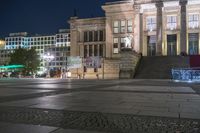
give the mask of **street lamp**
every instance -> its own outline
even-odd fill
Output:
[[[63,48],[62,55],[63,59],[62,60],[61,73],[61,79],[63,79],[67,78],[66,74],[67,64],[66,59],[67,57],[65,52]]]
[[[47,62],[47,76],[45,77],[50,78],[50,75],[49,64],[54,58],[54,56],[52,55],[49,54],[51,53],[48,53],[43,56],[43,57],[46,62]]]

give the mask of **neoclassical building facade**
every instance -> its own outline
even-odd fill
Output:
[[[88,57],[89,56],[99,56],[109,58],[117,58],[120,56],[120,52],[125,46],[125,38],[132,36],[131,43],[133,50],[139,53],[142,53],[143,56],[158,56],[162,55],[167,56],[171,56],[178,55],[182,52],[189,54],[200,54],[200,33],[199,35],[200,30],[199,26],[200,20],[200,0],[123,0],[125,1],[111,2],[106,3],[101,7],[105,12],[105,17],[92,18],[84,19],[80,19],[76,17],[71,17],[70,21],[71,37],[71,55],[74,56]]]
[[[95,77],[97,74],[101,78],[121,78],[122,72],[128,72],[127,68],[130,68],[133,74],[138,63],[140,53],[144,56],[174,56],[182,54],[196,55],[200,53],[200,26],[199,28],[200,20],[200,0],[123,0],[125,1],[112,2],[108,2],[101,6],[105,13],[105,17],[101,17],[81,19],[77,17],[72,17],[69,21],[70,25],[71,43],[71,56],[80,56],[83,60],[92,57],[102,57],[101,66],[100,68],[88,68],[84,66],[84,60],[81,68],[71,70],[73,77],[77,77],[82,75],[87,78]],[[123,52],[125,47],[127,44],[127,37],[133,51],[133,56],[127,54]]]

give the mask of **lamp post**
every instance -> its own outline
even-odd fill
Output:
[[[62,51],[62,57],[63,57],[62,61],[61,74],[61,79],[63,79],[67,78],[66,72],[67,70],[67,57],[65,51]]]
[[[49,54],[51,53],[48,53],[43,56],[43,57],[46,62],[47,62],[47,76],[45,77],[50,78],[50,75],[49,64],[54,58],[54,56],[52,55]]]

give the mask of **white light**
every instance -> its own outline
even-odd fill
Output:
[[[155,9],[156,8],[155,4],[145,4],[141,5],[141,7],[142,10],[148,9],[147,10],[151,9]]]
[[[43,58],[48,61],[50,61],[54,59],[55,58],[52,54],[51,56],[50,53],[47,53],[47,55],[44,55]]]
[[[179,2],[173,1],[174,2],[169,1],[171,2],[164,2],[164,7],[170,7],[175,6],[179,6]]]
[[[198,0],[189,0],[188,3],[188,5],[193,5],[200,4],[200,1]]]
[[[41,74],[45,73],[42,71],[38,71],[37,74],[41,75]]]

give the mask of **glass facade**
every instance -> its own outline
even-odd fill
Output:
[[[38,56],[39,54],[41,58],[41,62],[40,66],[41,66],[40,70],[44,71],[44,67],[43,67],[45,63],[44,59],[42,59],[42,58],[45,53],[46,49],[53,47],[70,47],[70,33],[64,32],[66,33],[59,33],[54,35],[44,36],[10,36],[5,38],[6,42],[5,49],[12,50],[20,48],[18,47],[25,48],[35,48],[38,53]]]
[[[156,29],[156,17],[152,16],[148,16],[150,17],[147,17],[146,24],[146,28],[148,31],[152,31]]]
[[[199,26],[199,14],[189,14],[189,19],[188,17],[189,23],[188,21],[189,26],[188,24],[189,28],[194,28],[192,29],[200,27]]]
[[[167,29],[173,30],[177,28],[177,16],[167,16]]]
[[[189,55],[197,55],[199,52],[199,33],[189,33],[188,37],[189,35],[189,46],[188,51]]]

